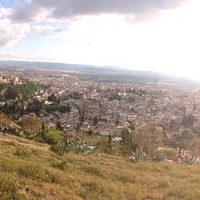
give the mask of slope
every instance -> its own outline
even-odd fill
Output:
[[[61,200],[100,199],[105,200],[110,199],[114,200],[153,199],[200,199],[200,170],[199,166],[179,164],[150,162],[132,163],[126,158],[105,154],[101,154],[97,153],[91,154],[76,153],[70,152],[63,155],[59,156],[50,151],[48,145],[39,143],[21,138],[8,134],[6,139],[0,138],[0,199],[34,199]]]

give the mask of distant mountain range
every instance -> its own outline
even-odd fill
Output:
[[[119,67],[107,66],[95,66],[91,65],[75,64],[60,63],[52,62],[44,62],[26,61],[16,61],[10,60],[12,61],[6,60],[2,60],[4,61],[0,61],[0,65],[3,66],[14,66],[31,67],[37,67],[52,68],[67,69],[71,68],[72,69],[91,69],[110,69],[108,70],[115,69],[120,69]]]
[[[111,66],[98,66],[79,64],[54,63],[50,62],[45,62],[13,61],[4,60],[0,61],[0,67],[30,67],[46,69],[69,70],[69,73],[74,74],[72,73],[76,72],[76,76],[83,78],[95,79],[96,80],[103,81],[130,82],[151,82],[155,83],[166,82],[181,84],[189,84],[193,83],[197,84],[197,82],[190,79],[177,77],[173,75],[168,75],[157,72],[147,71],[141,71],[124,69],[119,67]]]

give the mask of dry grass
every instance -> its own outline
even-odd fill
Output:
[[[197,164],[193,166],[189,165],[151,162],[143,162],[135,164],[129,162],[126,158],[105,154],[96,153],[87,155],[83,154],[70,153],[59,156],[47,150],[47,146],[31,141],[10,136],[7,140],[0,139],[0,199],[33,199],[62,200],[98,199],[105,200],[109,199],[116,200],[143,200],[158,199],[162,200],[189,199],[195,200],[200,199],[200,168]],[[37,148],[37,146],[45,148]]]

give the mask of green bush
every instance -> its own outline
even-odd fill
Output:
[[[49,129],[51,130],[47,130],[44,135],[44,141],[50,144],[56,144],[58,142],[62,141],[61,131],[54,129]]]

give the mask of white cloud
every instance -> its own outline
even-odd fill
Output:
[[[11,11],[10,7],[9,9],[4,8],[3,6],[2,8],[0,4],[0,19],[3,18],[7,17],[11,12]]]
[[[46,36],[44,35],[50,36],[48,35],[53,35],[57,34],[56,35],[61,32],[62,32],[62,30],[61,26],[58,26],[54,27],[56,26],[45,25],[41,26],[43,25],[33,25],[31,29],[31,32],[36,34],[40,34]]]
[[[16,58],[15,55],[11,54],[12,53],[4,52],[0,51],[0,55],[1,59],[5,59],[12,58],[10,59],[15,58]]]
[[[7,19],[3,19],[1,20],[0,21],[0,46],[8,46],[12,45],[20,40],[25,37],[28,32],[29,32],[30,26],[27,24],[13,24]]]

